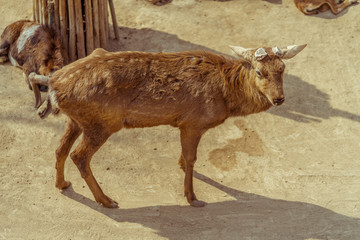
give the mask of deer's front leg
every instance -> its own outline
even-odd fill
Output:
[[[205,206],[205,202],[201,201],[197,199],[193,189],[193,171],[194,165],[196,161],[197,149],[202,133],[198,130],[194,130],[183,128],[181,131],[181,137],[182,153],[179,161],[185,161],[185,172],[184,189],[184,193],[190,205],[196,207],[201,207]]]

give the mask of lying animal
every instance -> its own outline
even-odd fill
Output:
[[[64,180],[64,163],[75,140],[83,133],[81,141],[71,154],[71,158],[78,168],[97,201],[107,207],[118,207],[117,203],[104,194],[93,175],[90,166],[90,159],[112,134],[123,128],[140,128],[161,125],[170,125],[180,129],[182,151],[179,160],[179,164],[185,173],[184,193],[191,206],[201,207],[205,204],[196,198],[193,188],[193,170],[196,159],[198,145],[202,135],[209,129],[222,123],[230,116],[243,116],[264,111],[273,106],[280,106],[285,100],[283,89],[283,76],[285,65],[282,60],[292,58],[307,46],[305,45],[282,48],[267,48],[247,49],[239,47],[230,47],[242,60],[227,59],[209,52],[198,51],[171,53],[121,52],[111,53],[99,48],[86,58],[74,62],[53,74],[49,82],[48,106],[47,111],[58,109],[68,116],[67,126],[56,153],[56,187],[60,189],[67,188],[70,183]]]
[[[0,39],[0,64],[9,60],[13,65],[22,69],[25,75],[25,79],[30,89],[34,90],[35,95],[37,95],[35,103],[36,108],[40,106],[41,100],[39,90],[47,91],[47,88],[43,87],[45,85],[32,84],[29,78],[30,73],[33,73],[44,76],[49,76],[55,71],[60,69],[64,66],[65,62],[60,39],[55,31],[45,26],[26,20],[21,20],[11,24],[4,29]]]
[[[353,4],[358,2],[358,0],[294,0],[294,2],[297,8],[302,12],[307,15],[310,15],[317,14],[320,12],[324,12],[330,9],[334,15],[339,13],[349,6]]]

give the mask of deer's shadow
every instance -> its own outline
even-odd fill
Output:
[[[118,222],[126,222],[137,223],[154,230],[160,236],[169,239],[253,239],[290,239],[294,240],[313,239],[357,239],[360,235],[360,219],[346,216],[316,205],[302,202],[279,200],[237,190],[223,185],[195,171],[195,178],[232,196],[234,200],[206,204],[205,208],[195,208],[188,206],[178,206],[174,205],[164,206],[155,206],[127,209],[106,209],[95,202],[75,192],[71,187],[63,192],[64,195],[87,206],[92,209]]]

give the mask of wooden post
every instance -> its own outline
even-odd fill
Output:
[[[106,0],[99,0],[99,4],[98,9],[99,13],[100,31],[100,44],[101,48],[105,48],[107,44],[107,37],[105,29],[105,9],[104,4]]]
[[[119,39],[119,33],[115,13],[113,0],[32,0],[33,6],[33,20],[38,23],[48,26],[58,31],[61,39],[64,50],[64,57],[66,62],[70,61],[71,62],[90,54],[97,47],[107,48],[108,40],[111,36],[110,31],[109,20],[110,12],[111,14],[114,31],[115,39]]]
[[[107,0],[104,1],[104,7],[103,5],[105,17],[104,21],[105,19],[105,30],[107,39],[111,38],[110,37],[109,24],[109,16],[108,9]]]
[[[115,12],[113,1],[114,0],[109,0],[110,11],[111,13],[113,25],[114,32],[115,38],[116,39],[118,40],[120,38],[119,35],[119,31],[116,17]]]
[[[42,4],[42,0],[38,0],[40,13],[39,14],[39,23],[42,24],[43,24],[43,11]]]
[[[94,36],[93,29],[93,22],[92,5],[92,1],[90,0],[86,0],[85,3],[85,10],[86,28],[86,47],[87,55],[91,54],[94,49],[94,41],[93,34]]]
[[[76,39],[77,55],[78,59],[86,56],[85,51],[84,32],[83,24],[82,5],[81,0],[74,0],[75,15],[76,25]]]
[[[33,21],[36,22],[37,22],[36,17],[36,11],[37,13],[36,8],[36,0],[33,0]]]
[[[93,14],[94,33],[94,48],[99,48],[100,46],[100,31],[99,14],[99,0],[92,0]]]
[[[55,24],[55,9],[54,2],[53,0],[49,0],[47,4],[47,8],[48,18],[47,23],[46,23],[48,27],[53,28]]]
[[[70,57],[69,52],[69,40],[67,30],[68,26],[67,15],[67,0],[59,0],[59,4],[60,30],[60,34],[63,46],[64,47],[64,51],[68,57]]]
[[[68,3],[68,7],[69,25],[69,57],[71,62],[75,61],[76,59],[76,23],[74,5],[74,1],[72,0],[68,0],[67,5]]]
[[[48,25],[48,17],[47,4],[47,0],[41,0],[42,10],[42,24],[49,26]]]
[[[59,8],[59,0],[55,0],[54,3],[54,24],[55,28],[59,33],[60,31],[60,23]]]

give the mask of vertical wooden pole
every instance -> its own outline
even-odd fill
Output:
[[[109,22],[108,4],[107,3],[108,0],[105,0],[103,4],[104,4],[103,9],[104,7],[105,21],[105,26],[106,36],[109,40],[110,37]]]
[[[90,0],[86,0],[85,3],[85,10],[86,28],[86,47],[87,55],[91,54],[94,49],[93,27],[93,22],[92,5],[92,1]]]
[[[55,0],[54,3],[54,22],[55,30],[56,28],[59,32],[60,30],[60,23],[59,8],[59,0]]]
[[[46,10],[48,14],[48,19],[47,23],[46,23],[48,27],[55,29],[56,29],[55,22],[55,11],[54,0],[48,0],[47,4],[47,8]]]
[[[120,38],[119,35],[119,31],[116,17],[115,12],[113,0],[109,0],[110,11],[111,13],[113,25],[114,32],[115,38],[116,39],[118,40]]]
[[[35,6],[35,22],[40,23],[40,17],[39,19],[40,14],[39,11],[40,13],[39,4],[39,0],[34,0]]]
[[[74,0],[68,0],[68,6],[69,24],[69,57],[71,62],[75,61],[76,59],[76,23],[74,5]]]
[[[93,14],[93,20],[94,30],[93,34],[94,40],[94,48],[99,48],[100,46],[100,31],[99,14],[99,0],[92,0]]]
[[[78,59],[82,58],[86,56],[85,51],[84,33],[82,13],[82,5],[81,0],[74,0],[75,15],[76,27],[76,39],[77,55]]]
[[[42,24],[43,24],[43,13],[42,0],[38,0],[39,6],[39,23]]]
[[[68,57],[69,55],[69,41],[67,29],[68,27],[67,14],[67,0],[59,0],[59,7],[60,33],[61,38],[64,49],[64,53],[65,52]]]
[[[99,0],[99,10],[98,8],[99,13],[100,31],[100,46],[103,48],[105,48],[107,44],[107,38],[105,28],[105,17],[104,2],[107,0]]]
[[[36,22],[37,21],[36,18],[36,0],[33,0],[33,21]]]
[[[42,0],[42,15],[43,19],[42,20],[42,24],[49,26],[48,25],[48,17],[47,4],[47,0]]]

